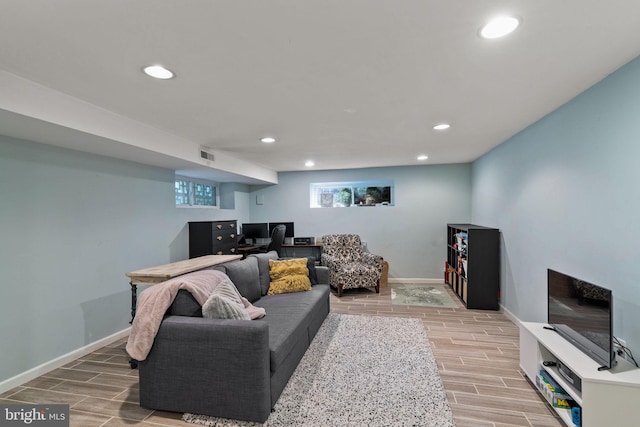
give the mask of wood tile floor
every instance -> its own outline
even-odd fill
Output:
[[[484,426],[502,427],[513,426],[557,427],[562,425],[520,371],[518,349],[519,344],[518,329],[503,313],[491,311],[467,310],[463,307],[451,309],[392,305],[390,298],[390,287],[386,287],[378,294],[365,290],[347,291],[341,299],[331,294],[331,312],[366,315],[413,317],[422,319],[433,349],[453,412],[457,427]],[[79,427],[154,426],[189,426],[180,419],[181,414],[149,410],[139,407],[137,370],[130,369],[124,348],[126,340],[121,340],[0,395],[0,403],[64,403],[70,405],[71,425]]]

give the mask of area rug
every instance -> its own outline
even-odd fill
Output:
[[[323,324],[280,397],[266,423],[260,424],[184,413],[183,420],[190,423],[208,426],[359,426],[407,426],[444,427],[455,426],[451,411],[423,324],[417,319],[348,315],[330,313]]]
[[[433,285],[411,284],[391,284],[391,299],[393,305],[401,305],[420,306],[446,308],[461,308],[462,306],[451,298],[447,290],[448,285]]]

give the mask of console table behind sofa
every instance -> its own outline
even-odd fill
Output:
[[[131,294],[131,323],[135,315],[137,299],[137,285],[153,285],[158,284],[177,276],[211,267],[220,264],[242,258],[242,255],[209,255],[148,268],[126,273],[126,276],[130,278]]]

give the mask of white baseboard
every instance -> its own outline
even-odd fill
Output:
[[[130,331],[130,327],[109,336],[94,342],[66,354],[35,367],[6,380],[0,382],[0,394],[5,392],[13,388],[21,385],[77,359],[93,352],[98,349],[114,342],[129,335]]]
[[[521,325],[521,320],[512,313],[512,312],[505,308],[503,304],[500,304],[501,311],[504,313],[507,318],[513,322],[516,326],[520,327]]]
[[[392,283],[405,284],[444,284],[444,280],[441,278],[436,279],[434,278],[389,278],[387,283],[394,284]]]

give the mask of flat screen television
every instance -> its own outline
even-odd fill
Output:
[[[242,233],[246,239],[250,239],[254,242],[260,238],[267,238],[270,236],[268,228],[268,223],[242,223]]]
[[[607,289],[550,269],[548,269],[548,323],[550,327],[590,357],[602,365],[599,369],[608,369],[616,365],[612,329],[612,292]]]
[[[269,225],[269,235],[271,235],[275,227],[280,224],[284,224],[286,226],[285,237],[294,237],[294,223],[292,222],[270,222]]]

